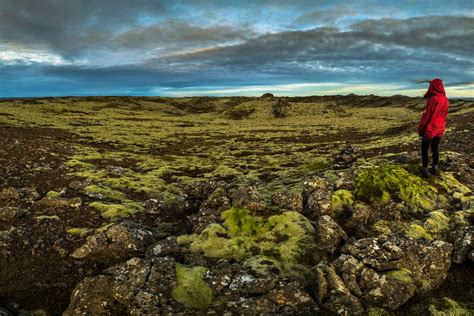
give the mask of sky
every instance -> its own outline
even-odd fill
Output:
[[[267,92],[282,96],[305,95],[362,94],[422,96],[427,87],[426,83],[417,83],[413,80],[442,78],[449,97],[474,97],[474,0],[431,1],[411,0],[360,1],[254,0],[212,0],[178,1],[164,0],[0,0],[0,97],[115,95],[199,96],[260,95]]]

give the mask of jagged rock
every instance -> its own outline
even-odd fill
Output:
[[[408,238],[365,238],[348,243],[340,249],[343,254],[332,263],[350,291],[362,299],[366,304],[383,307],[392,310],[396,309],[407,301],[416,293],[426,292],[439,286],[446,278],[451,262],[452,247],[449,243],[438,241],[415,240]]]
[[[255,212],[263,211],[266,207],[266,203],[262,200],[258,191],[256,187],[252,186],[247,186],[245,187],[240,187],[234,190],[231,195],[232,201],[233,206],[243,207]]]
[[[317,176],[312,178],[308,179],[303,182],[303,210],[302,214],[312,220],[317,220],[318,217],[322,215],[331,215],[332,207],[331,201],[332,193],[332,186],[328,183],[326,179]]]
[[[240,271],[234,276],[232,281],[229,286],[229,289],[233,291],[244,294],[259,294],[266,293],[273,289],[278,281],[278,276],[276,273],[268,272],[264,275],[255,275],[246,271]]]
[[[347,239],[347,236],[343,229],[330,217],[326,215],[319,217],[317,222],[315,231],[316,233],[315,237],[317,245],[320,250],[327,251],[333,253],[338,249],[341,243]]]
[[[302,212],[303,208],[303,198],[301,194],[292,192],[278,192],[271,197],[271,201],[272,205],[274,205],[283,210],[289,210],[293,211]]]
[[[222,212],[226,210],[231,208],[231,202],[228,196],[227,189],[223,186],[218,186],[201,205],[198,213],[193,215],[189,216],[189,221],[193,226],[193,232],[199,233],[206,228],[209,224],[213,223],[217,223],[221,221],[220,216]]]
[[[366,237],[367,231],[367,223],[372,222],[375,216],[374,210],[369,206],[365,204],[361,203],[356,203],[352,209],[351,208],[351,213],[349,217],[342,223],[343,228],[351,235],[355,235],[357,238],[361,238]]]
[[[340,315],[361,315],[363,312],[363,306],[357,297],[353,295],[349,289],[346,286],[340,276],[337,275],[333,266],[324,262],[321,262],[313,269],[315,277],[315,296],[318,303],[325,309],[333,313]]]
[[[73,252],[72,257],[79,259],[85,259],[93,261],[111,263],[126,259],[138,255],[144,254],[147,247],[155,241],[154,234],[139,224],[125,220],[124,222],[112,225],[103,232],[87,237],[86,243]]]
[[[356,161],[360,154],[359,155],[359,150],[358,146],[350,145],[341,150],[341,152],[336,156],[335,161],[335,163],[334,168],[339,169],[347,168],[351,166],[354,161]]]
[[[69,198],[59,198],[45,197],[36,203],[41,206],[43,207],[56,208],[78,208],[82,205],[82,201],[81,198],[77,197],[68,199]]]
[[[12,187],[8,188],[4,188],[1,192],[0,190],[0,203],[2,203],[2,205],[11,205],[17,203],[20,198],[20,195],[17,189],[16,189]]]
[[[64,315],[121,315],[125,314],[138,315],[157,315],[171,313],[174,309],[169,306],[171,300],[171,293],[176,284],[175,263],[172,258],[163,258],[147,259],[133,258],[124,263],[119,264],[108,269],[102,275],[86,278],[78,284],[72,292],[70,304]]]
[[[25,209],[17,207],[10,206],[6,206],[4,207],[0,207],[0,221],[9,221],[20,217],[25,215],[29,213],[29,211]]]
[[[354,188],[355,182],[354,174],[350,171],[348,170],[344,170],[337,173],[337,180],[335,181],[334,188],[336,190],[344,189],[347,190],[351,190]]]
[[[458,237],[454,244],[453,257],[453,262],[459,264],[464,262],[468,259],[474,261],[473,251],[474,247],[474,226],[469,226],[471,227],[466,228],[464,234]]]

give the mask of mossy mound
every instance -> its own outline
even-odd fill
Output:
[[[255,266],[260,263],[256,258],[263,258],[278,267],[282,272],[290,274],[298,270],[304,269],[312,263],[311,252],[315,249],[314,234],[314,228],[308,219],[299,213],[291,211],[272,216],[266,219],[253,215],[246,208],[234,207],[222,213],[223,224],[210,224],[201,234],[185,235],[178,237],[178,242],[182,244],[189,244],[191,252],[203,253],[205,257],[232,259],[246,261],[249,266]]]
[[[383,205],[389,202],[393,199],[402,201],[416,212],[429,211],[434,210],[438,204],[438,190],[434,187],[428,184],[420,178],[410,173],[402,167],[393,165],[387,165],[383,167],[377,167],[364,170],[358,174],[354,194],[359,199],[367,203]]]
[[[350,191],[342,189],[334,192],[331,199],[332,201],[332,208],[335,213],[342,211],[345,205],[349,206],[354,204],[354,198],[351,191]]]
[[[208,284],[204,281],[204,277],[207,271],[206,267],[187,267],[183,265],[177,264],[176,269],[177,287],[172,290],[172,297],[180,303],[188,307],[195,308],[206,308],[212,303],[213,297],[212,291]]]
[[[125,202],[121,204],[107,204],[100,202],[94,202],[89,204],[90,207],[92,207],[101,212],[102,216],[109,219],[120,218],[128,216],[144,210],[142,203],[134,202]]]
[[[474,310],[465,307],[459,303],[447,297],[444,297],[436,303],[430,305],[428,309],[429,315],[436,316],[466,316],[474,314]]]

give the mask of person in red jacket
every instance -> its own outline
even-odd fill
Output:
[[[431,81],[428,90],[423,97],[428,99],[418,127],[418,133],[420,137],[422,137],[421,149],[422,159],[422,177],[428,177],[430,171],[433,175],[437,175],[439,172],[438,166],[439,162],[439,151],[438,149],[441,138],[445,132],[445,127],[449,104],[444,88],[442,80],[437,78]],[[432,169],[428,170],[429,160],[429,152],[430,146],[433,157]]]

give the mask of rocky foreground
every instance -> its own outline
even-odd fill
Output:
[[[3,187],[0,193],[0,290],[1,314],[42,315],[46,314],[83,315],[185,315],[208,314],[230,315],[253,314],[276,315],[315,315],[319,314],[372,315],[408,314],[415,315],[469,315],[473,313],[474,214],[472,193],[473,179],[469,158],[451,151],[443,157],[441,175],[424,180],[417,176],[418,157],[412,153],[392,154],[363,159],[357,147],[344,148],[330,166],[301,180],[301,193],[281,192],[273,195],[270,203],[264,201],[255,187],[234,185],[224,181],[209,181],[183,186],[181,194],[172,202],[151,198],[144,203],[144,211],[94,230],[70,232],[65,236],[65,224],[53,215],[37,215],[46,209],[53,210],[62,217],[90,217],[91,221],[98,219],[83,204],[102,198],[90,190],[90,184],[80,180],[71,181],[61,192],[45,192],[29,186]]]

